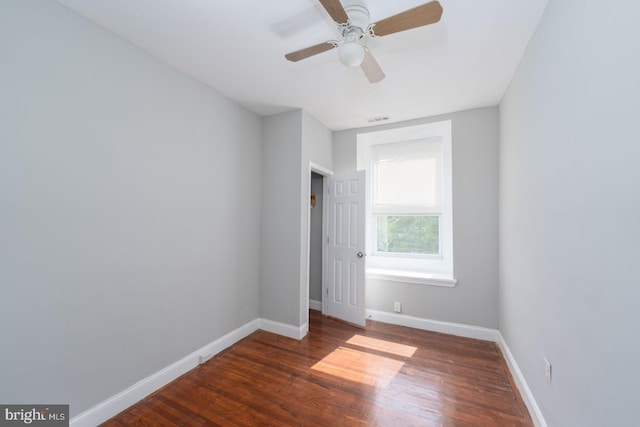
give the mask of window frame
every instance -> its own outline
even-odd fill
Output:
[[[440,255],[392,253],[381,253],[377,251],[377,234],[375,216],[372,207],[372,179],[368,179],[369,183],[367,202],[365,207],[367,222],[367,273],[369,277],[413,283],[421,283],[442,286],[455,286],[453,263],[453,213],[452,174],[453,170],[452,157],[452,142],[451,121],[447,120],[425,124],[357,134],[357,170],[366,170],[371,177],[372,165],[372,147],[380,144],[403,143],[413,141],[440,138],[442,146],[442,211],[439,222],[439,243]]]

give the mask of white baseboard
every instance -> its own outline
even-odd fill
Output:
[[[502,352],[509,369],[519,391],[536,427],[547,427],[546,422],[524,377],[517,364],[502,335],[499,330],[462,324],[432,320],[394,313],[385,312],[374,310],[367,310],[367,318],[381,322],[454,335],[468,338],[472,338],[490,341],[496,343]]]
[[[522,397],[528,409],[534,423],[536,427],[547,427],[547,424],[538,405],[534,398],[532,393],[521,371],[518,366],[516,361],[501,333],[498,330],[498,339],[497,344],[502,352],[505,359]]]
[[[419,329],[449,334],[463,337],[472,338],[496,342],[498,341],[499,333],[497,330],[493,329],[469,325],[427,319],[411,316],[374,310],[367,310],[367,318],[372,320]]]
[[[299,327],[294,326],[270,320],[264,319],[260,319],[259,328],[265,331],[273,333],[287,337],[295,339],[300,340],[305,337],[308,332],[308,322]]]
[[[106,421],[197,366],[201,357],[208,359],[259,329],[298,340],[302,339],[308,332],[308,322],[299,327],[265,319],[256,319],[208,344],[170,365],[71,419],[70,427],[94,427]],[[534,422],[537,427],[547,427],[546,422],[513,356],[500,332],[493,329],[461,324],[433,320],[374,310],[367,310],[367,317],[376,321],[470,338],[487,340],[497,343],[503,354],[518,388]]]
[[[183,358],[133,385],[125,390],[74,417],[70,421],[70,427],[94,427],[106,421],[190,370],[198,366],[200,357],[209,358],[232,345],[260,328],[260,319],[256,319],[206,345]]]
[[[302,339],[308,332],[308,323],[298,327],[269,320],[258,318],[204,346],[174,363],[144,379],[93,407],[72,418],[69,426],[76,427],[94,427],[106,421],[159,389],[200,364],[201,359],[205,361],[259,329],[274,333],[298,340]]]
[[[322,303],[321,301],[313,300],[310,299],[309,302],[309,308],[318,311],[322,311]]]

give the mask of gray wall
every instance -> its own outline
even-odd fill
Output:
[[[640,7],[637,2],[613,1],[604,5],[593,2],[552,0],[524,56],[500,108],[501,129],[500,212],[500,328],[550,426],[568,427],[637,425],[640,338],[638,334],[640,289],[639,285],[640,199],[640,127],[638,101],[640,94],[640,27],[637,23]],[[543,357],[549,358],[553,367],[552,386],[545,384]]]
[[[272,116],[263,119],[263,166],[262,187],[263,195],[262,218],[260,309],[261,317],[297,327],[306,324],[308,317],[308,278],[309,274],[308,249],[309,196],[310,180],[309,161],[327,168],[332,166],[332,145],[331,132],[306,112],[296,110]]]
[[[368,279],[366,287],[366,308],[392,312],[394,301],[401,301],[404,314],[425,318],[493,328],[498,328],[498,111],[496,107],[472,110],[424,119],[382,126],[343,131],[334,133],[334,165],[336,173],[355,171],[357,162],[357,134],[403,126],[408,126],[444,120],[452,120],[453,177],[453,214],[454,270],[458,283],[456,287],[450,288]]]
[[[83,411],[258,316],[261,149],[260,118],[203,85],[156,60],[139,49],[50,0],[3,0],[0,4],[0,49],[2,53],[0,111],[0,337],[0,403],[70,403],[72,416]]]
[[[316,206],[311,210],[310,217],[310,244],[309,287],[309,300],[322,301],[322,266],[323,262],[322,245],[323,217],[323,176],[313,173],[311,181],[311,192],[316,194]]]
[[[302,149],[301,139],[302,131],[302,110],[298,110],[263,118],[262,211],[261,236],[260,298],[260,314],[263,318],[299,327],[300,273],[300,240],[301,218],[300,209],[302,185],[300,177]]]

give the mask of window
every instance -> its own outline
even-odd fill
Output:
[[[396,129],[358,135],[358,169],[367,169],[370,189],[370,195],[367,208],[367,241],[368,249],[367,270],[369,276],[406,282],[452,286],[456,283],[453,277],[451,170],[451,140],[450,121]]]
[[[442,213],[442,137],[401,143],[393,143],[374,145],[371,149],[371,166],[370,177],[372,188],[371,212],[373,216],[374,227],[372,248],[375,255],[399,254],[429,257],[440,256],[440,217]]]

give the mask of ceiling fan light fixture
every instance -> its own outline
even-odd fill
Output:
[[[364,47],[357,42],[344,42],[338,49],[338,54],[340,62],[344,65],[349,67],[353,67],[360,66],[364,59],[365,55],[365,51]]]
[[[339,61],[344,65],[350,67],[360,66],[370,83],[378,83],[384,79],[385,75],[380,66],[367,46],[369,39],[388,35],[436,23],[440,20],[443,10],[438,0],[431,0],[426,3],[370,24],[370,16],[365,0],[319,0],[324,9],[334,21],[343,38],[342,40],[331,40],[286,54],[285,58],[290,61],[296,62],[332,49],[337,47]]]

